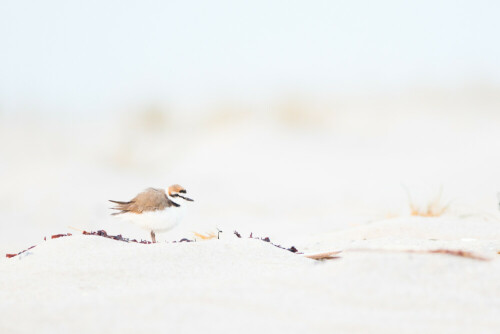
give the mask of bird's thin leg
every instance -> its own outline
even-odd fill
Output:
[[[151,236],[153,244],[154,243],[156,243],[156,240],[154,231],[151,231]]]

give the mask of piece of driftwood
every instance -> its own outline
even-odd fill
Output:
[[[335,256],[341,253],[343,251],[329,251],[331,252],[327,252],[308,254],[303,254],[304,257],[316,260],[328,260],[340,258],[339,256]]]

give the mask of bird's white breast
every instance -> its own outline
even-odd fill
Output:
[[[133,223],[142,228],[150,231],[159,232],[164,232],[169,230],[173,228],[178,225],[185,213],[185,208],[182,206],[178,207],[168,207],[163,210],[149,211],[144,212],[140,214],[130,213],[125,213],[121,215],[123,219],[125,219]]]

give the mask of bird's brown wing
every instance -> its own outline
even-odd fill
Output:
[[[144,191],[140,193],[129,202],[110,201],[118,205],[111,209],[121,210],[112,214],[112,215],[116,215],[128,212],[135,213],[139,214],[143,212],[162,210],[168,207],[175,206],[179,206],[178,204],[170,200],[166,195],[165,190],[153,188],[149,188]]]

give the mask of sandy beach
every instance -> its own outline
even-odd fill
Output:
[[[215,331],[252,333],[259,330],[298,333],[310,331],[318,333],[344,332],[355,333],[416,333],[429,332],[452,333],[494,333],[500,326],[499,312],[500,280],[500,240],[496,222],[480,220],[466,220],[431,218],[408,218],[382,221],[363,228],[349,229],[317,238],[317,242],[297,239],[297,244],[311,252],[342,250],[337,259],[318,261],[275,247],[264,241],[222,233],[219,239],[186,243],[133,244],[95,236],[75,235],[41,242],[34,248],[16,257],[3,259],[0,264],[1,278],[0,329],[2,333],[46,333],[61,332],[84,333],[133,333],[158,329],[183,332]],[[484,261],[444,254],[403,253],[407,250],[423,251],[437,249],[470,251],[489,260]]]
[[[85,141],[86,133],[96,128],[93,123],[81,124],[69,135],[66,122],[50,125],[42,121],[33,128],[44,144],[33,145],[23,136],[27,125],[12,119],[0,124],[5,163],[0,170],[3,182],[0,205],[3,223],[0,238],[0,333],[132,333],[161,330],[183,332],[236,332],[343,333],[495,333],[500,327],[500,217],[497,200],[499,160],[488,153],[498,149],[496,118],[473,121],[482,126],[466,127],[470,120],[455,121],[452,128],[429,131],[423,140],[405,118],[393,124],[388,132],[365,134],[365,128],[352,127],[347,134],[335,127],[313,130],[284,127],[263,115],[206,127],[204,123],[189,143],[175,140],[184,130],[171,127],[151,135],[150,128],[131,128],[123,124],[103,123],[103,131]],[[150,240],[149,232],[112,217],[108,199],[125,200],[147,186],[161,186],[169,180],[184,184],[194,201],[181,225],[170,232],[157,235],[158,244],[134,244],[80,233],[84,231],[106,230],[108,234],[139,240]],[[251,234],[287,248],[294,247],[306,254],[340,250],[339,258],[320,262],[276,247],[267,242],[248,238]],[[450,148],[447,136],[468,145]],[[131,136],[142,143],[137,146],[122,143]],[[21,252],[33,245],[37,246],[11,259],[3,255]],[[198,235],[217,235],[221,238],[203,241]],[[165,152],[184,152],[175,161]],[[178,147],[157,145],[176,141]],[[50,239],[60,233],[73,236]],[[184,238],[198,241],[173,243]],[[477,258],[457,256],[457,252]]]
[[[0,124],[5,162],[0,172],[4,181],[1,206],[3,222],[0,247],[0,333],[130,333],[164,330],[192,333],[203,331],[253,333],[257,331],[333,333],[495,333],[500,326],[500,216],[496,197],[499,160],[483,152],[498,149],[496,123],[476,120],[481,127],[464,128],[468,120],[458,121],[445,133],[469,145],[442,152],[448,144],[441,128],[428,132],[424,145],[413,124],[402,120],[393,124],[389,133],[364,135],[364,128],[351,128],[348,133],[319,128],[315,131],[290,129],[261,116],[213,126],[199,125],[200,133],[177,148],[165,146],[165,152],[185,152],[175,162],[154,143],[169,143],[183,132],[172,127],[151,136],[148,127],[134,130],[122,124],[107,123],[92,139],[82,140],[96,125],[83,123],[70,136],[66,122],[50,126],[42,121],[33,128],[47,146],[33,145],[23,137],[27,125],[12,119]],[[127,199],[146,186],[161,186],[164,179],[184,184],[194,201],[180,227],[158,235],[158,244],[135,244],[89,235],[80,232],[106,230],[108,234],[149,241],[149,232],[111,217],[107,199]],[[339,258],[320,262],[276,247],[267,242],[249,238],[251,232],[254,237],[270,238],[273,243],[309,254],[340,250]],[[132,136],[143,143],[137,147],[123,144],[122,139]],[[3,255],[21,252],[33,245],[37,246],[11,259]],[[195,235],[218,235],[220,239],[203,240]],[[171,243],[184,238],[198,241],[188,243]],[[36,161],[36,174],[32,172],[30,161]],[[459,251],[479,259],[455,255]],[[60,233],[73,236],[50,239]],[[421,145],[427,150],[407,150]],[[465,153],[470,159],[457,163]],[[416,135],[401,137],[402,132]]]

